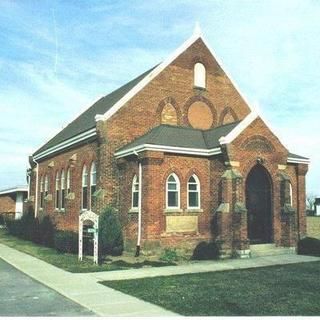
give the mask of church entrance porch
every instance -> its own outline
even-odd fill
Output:
[[[271,190],[272,189],[270,176],[266,169],[262,165],[258,164],[251,169],[248,175],[246,182],[246,197],[247,219],[247,226],[248,238],[251,244],[256,244],[271,243],[273,239],[272,232],[272,213]]]

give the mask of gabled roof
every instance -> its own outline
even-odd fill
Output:
[[[287,162],[290,163],[303,163],[307,164],[310,163],[310,159],[306,157],[305,157],[295,154],[289,152],[288,157],[288,158]]]
[[[212,54],[217,62],[231,81],[242,98],[251,110],[254,110],[235,82],[227,72],[221,61],[218,58],[215,52],[211,49],[203,36],[199,27],[196,27],[194,32],[190,38],[188,39],[164,61],[127,84],[96,102],[96,103],[83,113],[33,154],[34,159],[38,160],[59,151],[83,141],[86,141],[96,135],[95,126],[95,120],[107,120],[132,98],[136,94],[140,91],[153,79],[158,75],[180,55],[199,39],[201,39],[205,45]]]
[[[192,154],[210,155],[214,151],[220,151],[220,146],[219,139],[223,136],[227,135],[231,130],[237,126],[239,122],[235,122],[211,129],[203,130],[186,127],[182,127],[167,125],[161,125],[152,129],[147,133],[121,148],[114,154],[118,157],[123,157],[145,149],[152,150],[159,149],[169,152]]]
[[[65,141],[81,134],[87,131],[96,127],[95,115],[107,112],[111,107],[125,95],[138,83],[152,71],[156,66],[155,66],[121,87],[107,95],[103,97],[93,104],[90,108],[85,111],[63,129],[55,136],[40,148],[33,154],[35,156],[40,154],[46,150],[51,148]]]

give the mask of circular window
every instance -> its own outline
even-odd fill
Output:
[[[202,129],[210,129],[213,123],[213,116],[210,107],[206,104],[200,101],[197,101],[190,106],[188,112],[188,120],[191,125],[193,128]]]

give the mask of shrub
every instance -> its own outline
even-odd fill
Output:
[[[54,237],[54,245],[55,249],[59,252],[68,253],[78,253],[78,233],[70,231],[56,231]]]
[[[168,262],[177,261],[178,259],[178,255],[176,251],[176,249],[166,248],[164,249],[164,253],[161,255],[160,260]]]
[[[22,233],[22,225],[21,220],[17,220],[9,219],[6,221],[6,225],[9,232],[11,234],[14,236],[20,237]]]
[[[5,224],[5,220],[3,215],[1,213],[0,216],[0,225],[4,225]]]
[[[54,242],[55,226],[51,219],[48,215],[47,215],[43,217],[39,224],[40,243],[48,247],[54,247]]]
[[[27,240],[32,241],[34,236],[35,226],[35,219],[33,213],[30,211],[22,215],[20,222],[21,225],[20,234],[18,234],[18,236],[25,240]]]
[[[107,206],[101,213],[99,217],[99,254],[101,255],[110,254],[116,256],[121,255],[123,251],[123,238],[121,225],[118,216],[115,209],[111,206]]]
[[[193,253],[192,260],[211,260],[218,259],[219,257],[219,246],[214,242],[210,242],[208,243],[204,241],[202,242],[200,242],[196,247]]]
[[[309,237],[307,237],[298,241],[298,254],[305,255],[320,256],[320,239],[313,238]]]

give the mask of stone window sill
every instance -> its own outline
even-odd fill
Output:
[[[204,211],[203,209],[199,208],[189,208],[184,211],[187,213],[203,213]]]
[[[177,209],[173,209],[174,208],[170,209],[165,209],[164,212],[166,214],[170,214],[183,213],[183,210],[178,208]]]
[[[127,212],[130,214],[138,214],[139,213],[139,209],[137,208],[132,208]]]

